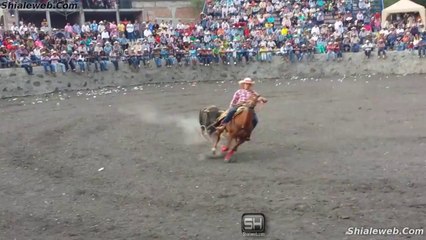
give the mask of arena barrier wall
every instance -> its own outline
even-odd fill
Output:
[[[314,62],[288,64],[281,57],[275,56],[272,63],[257,62],[248,64],[230,65],[185,67],[159,68],[146,69],[142,67],[139,72],[132,72],[127,64],[121,63],[119,72],[114,71],[112,64],[109,64],[109,70],[105,72],[75,73],[69,72],[65,75],[58,73],[56,77],[44,74],[42,67],[34,67],[34,75],[30,76],[21,68],[0,69],[0,98],[36,95],[58,91],[96,89],[106,87],[144,85],[142,84],[167,83],[178,82],[238,80],[248,76],[258,80],[275,79],[289,79],[293,76],[314,77],[321,77],[344,76],[370,74],[398,75],[417,74],[426,74],[426,59],[418,57],[417,52],[388,52],[388,59],[378,59],[374,56],[370,59],[365,59],[364,53],[347,53],[341,62],[325,61],[325,55],[316,55]]]

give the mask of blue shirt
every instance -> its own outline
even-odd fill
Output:
[[[191,57],[196,57],[197,55],[197,50],[193,49],[188,51],[190,52],[189,53]]]
[[[163,58],[168,58],[169,57],[169,53],[168,50],[163,50],[165,49],[161,50],[161,52],[160,53]]]
[[[93,31],[97,32],[98,26],[99,25],[95,23],[91,23],[93,24],[90,24],[91,31]]]

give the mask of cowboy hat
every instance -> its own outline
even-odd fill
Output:
[[[241,84],[239,85],[244,84],[249,84],[253,85],[256,83],[250,78],[247,77],[237,83]]]

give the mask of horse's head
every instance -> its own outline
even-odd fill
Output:
[[[257,103],[260,96],[261,95],[252,94],[252,96],[248,99],[247,103],[247,107],[249,107],[249,109],[254,109]]]

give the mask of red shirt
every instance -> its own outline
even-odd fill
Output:
[[[250,31],[248,27],[245,27],[244,31],[244,35],[247,37],[251,36],[250,35]]]
[[[340,50],[340,46],[338,44],[334,44],[336,45],[333,45],[333,48],[335,52],[339,52]]]

